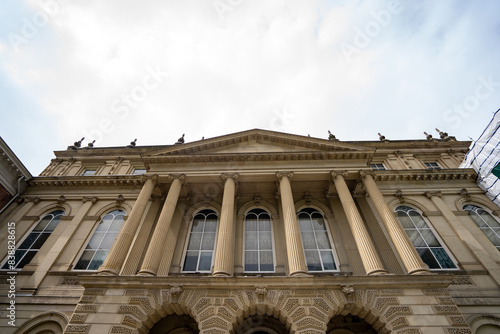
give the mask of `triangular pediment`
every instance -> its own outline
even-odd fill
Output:
[[[279,154],[288,153],[305,153],[340,152],[355,152],[368,151],[372,150],[349,143],[289,134],[265,130],[255,129],[227,135],[201,140],[194,142],[174,145],[150,152],[144,156],[146,157],[177,156],[210,155],[217,155],[264,154],[275,153]]]

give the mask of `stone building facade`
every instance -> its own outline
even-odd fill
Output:
[[[474,170],[458,168],[470,143],[444,136],[440,139],[350,142],[301,136],[256,129],[188,143],[181,140],[176,145],[95,148],[76,145],[55,153],[56,157],[40,175],[33,178],[24,194],[1,215],[0,325],[2,333],[205,333],[261,333],[348,334],[352,333],[449,334],[500,332],[500,223],[498,208],[478,189]]]

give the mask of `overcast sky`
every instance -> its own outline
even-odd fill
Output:
[[[477,139],[500,105],[500,1],[435,1],[358,1],[210,0],[206,1],[58,0],[1,0],[0,9],[0,134],[32,173],[37,176],[54,156],[52,151],[64,149],[83,136],[83,145],[96,138],[95,146],[122,146],[137,138],[137,145],[172,145],[184,132],[186,142],[256,128],[327,138],[329,129],[341,140],[378,140],[378,131],[390,139],[424,139],[424,130],[437,137],[436,127],[462,140]]]

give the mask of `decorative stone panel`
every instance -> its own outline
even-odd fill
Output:
[[[421,334],[423,333],[419,330],[421,329],[415,328],[408,328],[410,329],[406,329],[396,332],[399,334]]]
[[[130,334],[134,331],[132,329],[121,326],[112,326],[111,331],[110,329],[110,334]]]
[[[139,307],[136,306],[122,305],[118,307],[118,314],[128,314],[135,315],[137,318],[142,319],[144,315],[144,314]]]
[[[142,289],[126,289],[124,292],[124,296],[144,296],[146,294],[146,290]]]
[[[96,313],[98,308],[98,305],[94,304],[81,304],[77,305],[75,312],[80,313]]]
[[[139,321],[133,317],[129,315],[126,315],[122,318],[121,323],[121,324],[130,326],[136,328],[139,323]]]
[[[84,292],[84,295],[105,295],[106,289],[100,288],[86,288]]]
[[[69,324],[71,325],[67,325],[66,330],[65,328],[64,334],[83,334],[87,333],[89,329],[89,325],[73,325]]]
[[[454,278],[451,284],[454,285],[475,285],[470,276],[459,276]]]
[[[465,318],[460,315],[454,315],[452,316],[446,316],[451,326],[466,326],[467,324]]]
[[[424,289],[422,290],[425,295],[449,295],[449,291],[446,289]]]
[[[145,297],[130,297],[129,302],[129,304],[138,304],[142,306],[146,312],[147,313],[148,313],[153,309],[150,302],[149,298]]]
[[[390,319],[393,315],[401,315],[406,314],[404,315],[412,314],[411,308],[407,306],[390,306],[383,315],[386,319]]]
[[[79,324],[84,323],[88,315],[89,314],[86,314],[74,313],[71,318],[70,321],[70,323]]]
[[[59,284],[60,285],[69,285],[80,286],[78,278],[71,278],[66,277],[62,278]]]
[[[227,328],[229,327],[229,323],[221,318],[216,316],[214,316],[209,319],[201,323],[202,328],[217,327]]]
[[[444,314],[458,314],[460,313],[457,307],[456,306],[448,305],[433,305],[432,308],[434,309],[435,313],[439,315]]]
[[[468,328],[446,328],[447,333],[452,334],[473,334],[472,330]]]
[[[94,303],[96,299],[96,296],[88,296],[82,295],[84,296],[81,296],[79,303],[81,304],[88,303]]]

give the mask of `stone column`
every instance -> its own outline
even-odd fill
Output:
[[[294,276],[307,275],[307,269],[303,246],[294,203],[290,181],[293,176],[293,172],[283,173],[278,171],[276,175],[279,181],[279,185],[283,214],[283,218],[286,244],[288,264],[289,268],[289,275]]]
[[[357,247],[359,252],[367,275],[387,274],[387,271],[385,270],[373,244],[366,228],[352,197],[342,174],[332,171],[331,173],[332,179],[336,188],[343,208],[346,216]]]
[[[175,210],[181,189],[185,179],[185,174],[179,175],[169,175],[173,180],[159,218],[157,223],[143,262],[138,275],[153,276],[157,274],[161,259],[164,254],[162,252],[166,238]]]
[[[364,172],[360,172],[361,178],[366,190],[371,198],[379,215],[383,222],[388,233],[409,275],[410,274],[424,274],[429,273],[429,268],[425,265],[416,251],[414,246],[394,214],[389,208],[381,192],[370,174]]]
[[[104,262],[99,268],[98,273],[101,275],[118,275],[137,230],[139,224],[149,200],[157,181],[157,174],[152,177],[147,178],[145,183],[128,217],[117,238],[113,244]]]
[[[216,276],[233,276],[234,260],[234,202],[236,191],[236,182],[238,178],[238,173],[234,174],[222,174],[222,178],[224,181],[224,189],[219,228],[215,255],[213,275]]]

